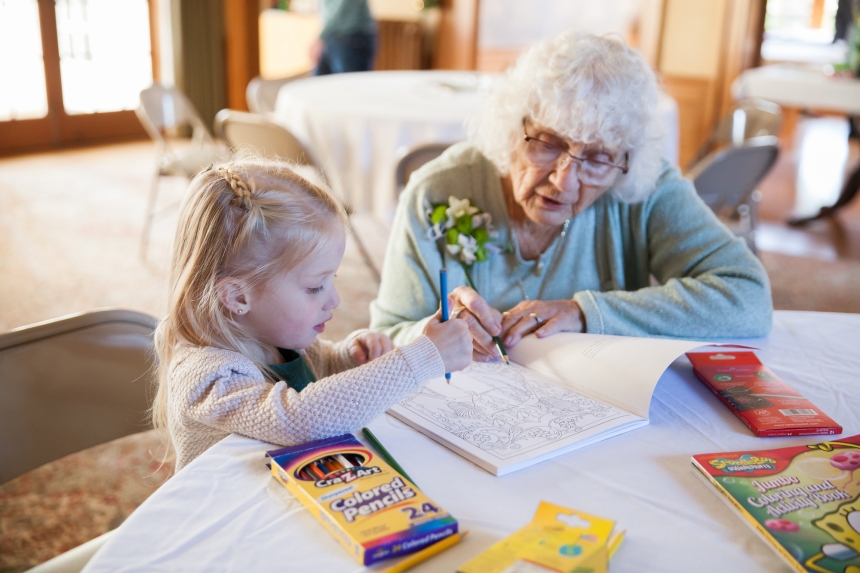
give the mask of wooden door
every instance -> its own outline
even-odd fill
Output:
[[[132,110],[137,107],[137,94],[157,77],[157,54],[153,47],[154,28],[150,26],[156,1],[138,0],[13,0],[0,4],[0,29],[5,45],[0,44],[0,72],[8,82],[0,92],[0,151],[3,155],[86,144],[142,138],[146,135]]]

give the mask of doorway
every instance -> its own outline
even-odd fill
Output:
[[[158,75],[153,45],[155,0],[0,0],[0,75],[4,80],[0,85],[0,154],[6,154],[146,137],[133,111],[138,106],[138,93],[150,85]]]

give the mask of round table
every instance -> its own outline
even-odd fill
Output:
[[[355,212],[372,214],[379,221],[390,222],[396,202],[394,172],[399,157],[414,146],[430,143],[452,143],[466,139],[465,122],[477,113],[485,101],[498,75],[456,71],[388,71],[340,74],[306,78],[286,84],[280,90],[272,119],[287,128],[303,143],[322,170],[335,192],[347,201]],[[659,110],[666,129],[664,152],[669,161],[676,165],[678,154],[678,112],[675,100],[661,93]]]
[[[662,375],[651,402],[649,425],[501,477],[494,476],[386,414],[370,424],[370,428],[428,496],[453,514],[470,534],[463,542],[415,568],[414,573],[450,571],[530,521],[541,499],[615,520],[628,536],[612,560],[612,573],[648,571],[673,572],[712,571],[789,573],[789,566],[692,473],[691,454],[811,444],[828,439],[823,436],[757,438],[696,378],[687,359],[680,358]],[[247,570],[365,572],[313,516],[273,478],[265,465],[264,452],[274,447],[259,441],[233,435],[216,444],[173,477],[135,511],[86,567],[85,572]],[[773,331],[766,339],[737,341],[759,347],[759,358],[844,427],[843,437],[860,433],[860,357],[856,348],[860,333],[860,315],[782,311],[775,313]]]

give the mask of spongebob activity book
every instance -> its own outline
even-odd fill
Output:
[[[832,573],[860,573],[860,435],[803,446],[694,455],[692,459],[695,473],[714,487],[735,510],[798,572]]]

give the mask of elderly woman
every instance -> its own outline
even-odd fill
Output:
[[[468,287],[463,268],[449,253],[446,263],[451,285],[460,285],[450,293],[456,316],[469,322],[476,360],[498,357],[491,336],[499,336],[508,347],[534,331],[539,338],[563,331],[622,335],[709,338],[763,336],[770,330],[772,306],[766,272],[741,239],[735,238],[698,197],[692,184],[661,159],[661,126],[656,111],[658,89],[655,77],[639,53],[613,39],[567,33],[532,47],[497,86],[481,116],[471,126],[470,142],[457,144],[413,174],[397,208],[378,298],[371,304],[371,328],[387,332],[399,345],[417,337],[439,305],[438,278],[443,261],[430,229],[426,204],[448,203],[450,196],[469,201],[492,217],[496,243],[507,247],[470,266],[473,289]]]

